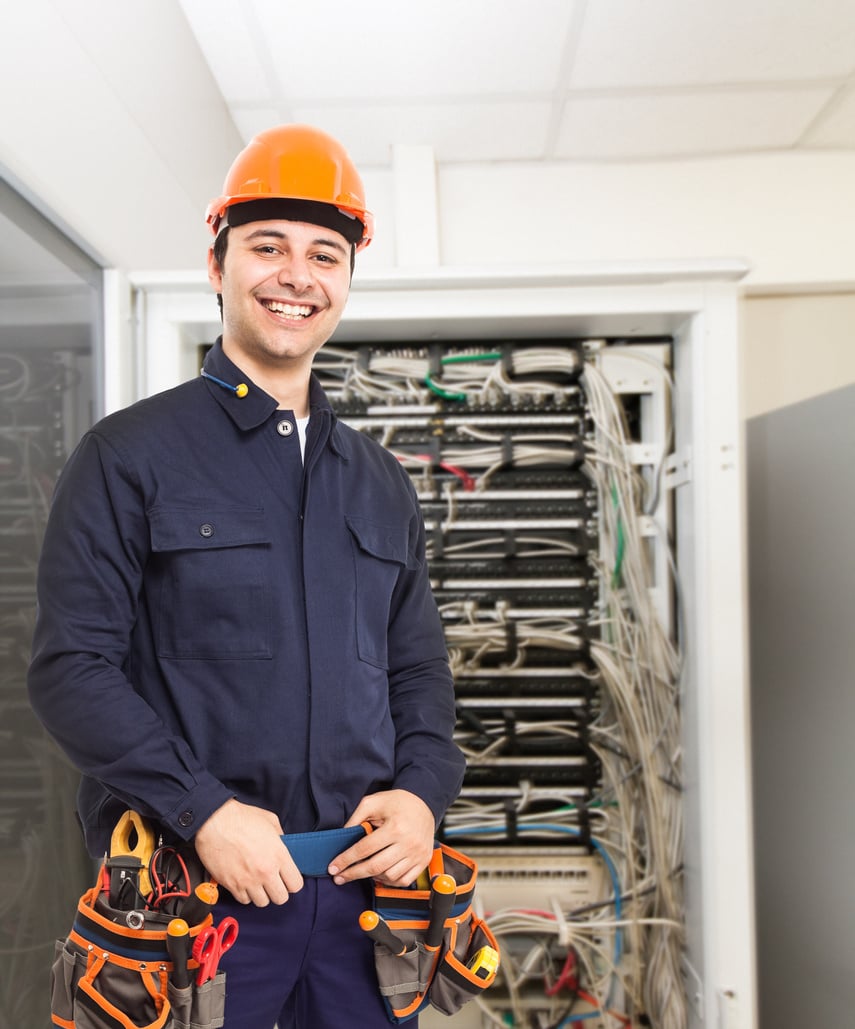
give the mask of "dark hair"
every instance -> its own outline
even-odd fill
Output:
[[[221,271],[222,270],[228,246],[229,227],[227,225],[219,232],[214,241],[213,248],[213,255],[215,260]],[[223,316],[223,307],[222,294],[218,292],[217,299],[221,320],[222,321]]]

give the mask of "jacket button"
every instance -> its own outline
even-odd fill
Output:
[[[214,527],[209,523],[203,523],[199,528],[199,532],[201,536],[205,538],[209,538],[213,536],[214,532]]]
[[[294,426],[289,420],[283,419],[278,422],[276,427],[279,434],[284,437],[290,436],[294,430]]]
[[[194,821],[194,815],[192,811],[188,810],[181,813],[178,818],[178,824],[184,828],[190,827]]]

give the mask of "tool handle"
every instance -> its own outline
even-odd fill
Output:
[[[198,885],[190,896],[183,901],[180,910],[181,916],[191,925],[197,925],[204,920],[218,900],[218,888],[214,882],[203,882]]]
[[[182,918],[174,918],[168,923],[166,939],[167,948],[173,967],[171,978],[173,986],[177,989],[184,989],[190,985],[190,976],[188,965],[191,947],[188,922]]]
[[[359,918],[360,927],[376,942],[381,944],[397,956],[402,956],[407,950],[407,944],[394,934],[385,921],[374,911],[369,909],[362,912]]]
[[[456,895],[456,883],[453,877],[444,873],[434,877],[431,884],[430,909],[430,919],[424,940],[425,948],[429,950],[437,950],[441,944],[444,930],[444,923],[451,913]]]

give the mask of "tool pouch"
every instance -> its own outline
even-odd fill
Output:
[[[414,888],[398,889],[374,882],[375,910],[406,947],[404,954],[397,955],[381,943],[375,943],[375,964],[380,989],[392,1023],[404,1023],[429,1004],[446,1015],[451,1015],[493,983],[496,975],[495,967],[483,979],[466,966],[481,947],[489,946],[498,953],[498,945],[488,926],[471,910],[477,875],[477,865],[471,858],[443,844],[438,844],[430,864],[431,872],[451,874],[456,884],[456,893],[450,915],[445,919],[442,941],[438,949],[430,950],[425,945],[425,935],[430,922],[430,890]]]
[[[221,973],[201,986],[192,985],[179,990],[169,981],[173,966],[166,946],[168,916],[149,911],[131,912],[111,908],[97,885],[81,897],[72,929],[66,939],[57,941],[55,957],[51,972],[51,1023],[64,1029],[215,1029],[224,1025],[225,973]],[[191,941],[213,920],[209,914],[204,921],[190,928]]]

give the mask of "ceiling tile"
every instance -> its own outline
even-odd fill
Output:
[[[391,144],[431,145],[438,162],[535,159],[543,156],[551,106],[544,102],[509,102],[503,104],[493,103],[419,104],[411,105],[307,106],[295,108],[295,119],[319,126],[343,141],[357,164],[386,165],[391,161]]]
[[[727,0],[607,0],[588,4],[572,77],[573,88],[600,88],[736,82],[779,81],[847,76],[855,70],[855,5],[851,0]]]
[[[635,159],[662,156],[682,157],[698,154],[728,153],[794,146],[808,125],[832,94],[831,89],[805,88],[782,90],[755,89],[743,91],[729,90],[652,95],[578,99],[568,102],[555,150],[555,157],[583,159]]]
[[[498,6],[494,0],[435,0],[421,5],[395,0],[328,0],[321,4],[296,5],[278,0],[253,0],[250,4],[267,47],[270,70],[278,83],[280,98],[306,101],[391,98],[551,92],[556,86],[574,0],[540,0],[526,4],[508,3]]]

